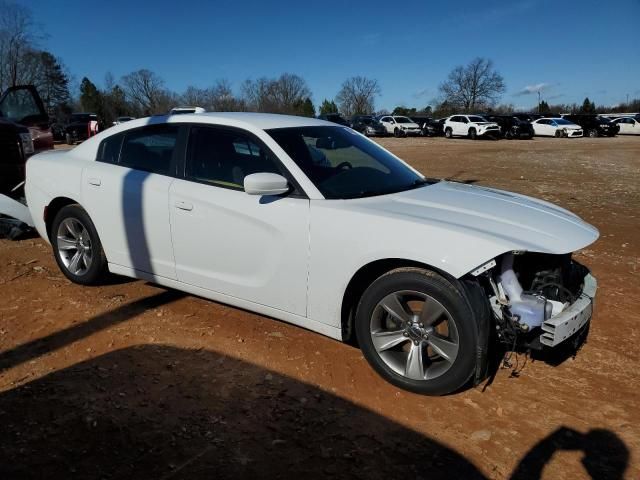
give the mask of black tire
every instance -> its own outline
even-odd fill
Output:
[[[472,140],[476,140],[477,138],[477,132],[475,128],[470,128],[468,134],[469,138]]]
[[[401,138],[405,136],[404,132],[398,128],[395,128],[394,131],[394,136],[397,138]]]
[[[598,133],[597,129],[590,129],[588,133],[589,137],[592,138],[597,138],[599,136]]]
[[[365,357],[369,363],[385,380],[403,389],[422,394],[441,395],[453,392],[466,385],[476,369],[478,337],[478,329],[469,302],[457,288],[444,278],[434,272],[424,269],[410,267],[393,270],[378,278],[364,293],[357,308],[355,323],[355,329],[359,344]],[[421,357],[421,366],[424,359],[428,360],[427,370],[433,366],[448,366],[444,372],[430,379],[420,380],[410,378],[395,371],[381,356],[374,345],[372,329],[381,301],[396,292],[418,292],[429,297],[446,309],[447,331],[451,328],[448,322],[453,321],[458,343],[457,353],[453,362],[436,364],[438,360],[444,362],[443,358],[433,360],[428,354],[427,347],[420,345]],[[406,342],[409,342],[408,348],[413,349],[412,345],[419,345],[408,338],[404,344],[395,345],[391,348],[406,348]],[[397,353],[389,349],[393,355],[405,355],[402,350]],[[407,363],[410,356],[407,352]]]
[[[555,138],[562,138],[562,131],[559,129],[558,128],[555,132]]]
[[[70,280],[75,283],[85,285],[94,285],[99,283],[107,274],[107,260],[105,255],[97,232],[94,225],[86,211],[79,205],[73,204],[64,207],[58,212],[53,221],[51,226],[50,237],[55,259],[62,273]],[[74,273],[66,263],[65,256],[70,256],[69,251],[61,250],[59,243],[64,240],[58,240],[60,228],[64,229],[63,222],[68,220],[75,222],[83,227],[88,236],[81,239],[88,245],[91,252],[91,261],[86,271],[78,273]],[[66,242],[68,243],[73,240],[72,235]],[[84,266],[86,267],[86,261],[83,259]],[[80,251],[76,245],[75,251]],[[74,251],[72,247],[71,252]]]
[[[449,127],[445,129],[444,136],[449,139],[453,138],[452,129]]]
[[[65,135],[65,143],[68,145],[73,145],[74,143],[72,136],[68,133],[66,134]]]

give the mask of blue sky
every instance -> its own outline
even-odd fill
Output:
[[[383,91],[375,106],[390,109],[397,105],[424,107],[437,96],[437,87],[452,68],[479,56],[491,58],[507,83],[507,92],[501,101],[525,108],[536,104],[538,88],[549,103],[581,102],[586,95],[599,104],[611,105],[640,95],[640,0],[546,0],[426,2],[409,0],[383,1],[269,1],[111,0],[107,2],[24,0],[47,35],[40,44],[62,58],[78,82],[85,75],[100,86],[107,70],[117,78],[131,71],[146,67],[161,75],[169,89],[182,92],[189,84],[205,88],[221,77],[230,80],[236,89],[245,78],[274,77],[285,71],[304,76],[313,93],[314,104],[334,97],[344,79],[358,74],[377,79]]]

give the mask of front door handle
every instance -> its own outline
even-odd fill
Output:
[[[90,185],[99,186],[101,185],[101,180],[98,178],[90,178],[89,177],[88,182]]]
[[[176,201],[174,205],[175,205],[175,207],[182,210],[189,211],[193,210],[193,206],[191,203],[184,201]]]

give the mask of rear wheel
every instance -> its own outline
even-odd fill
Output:
[[[78,204],[66,206],[59,211],[53,221],[51,229],[51,241],[56,261],[63,274],[69,279],[75,283],[86,285],[96,284],[107,273],[107,261],[101,243],[94,225],[87,213]]]
[[[68,145],[73,145],[74,143],[72,136],[68,133],[66,134],[65,135],[65,143]]]
[[[449,126],[448,128],[446,128],[444,133],[446,138],[452,139],[451,138],[453,137],[452,132],[452,130]]]
[[[590,129],[588,133],[588,134],[590,138],[594,138],[598,137],[598,131],[595,129]]]
[[[450,393],[464,386],[473,374],[476,364],[477,328],[469,304],[458,289],[440,275],[428,270],[416,268],[404,268],[394,270],[377,279],[365,292],[358,306],[356,317],[356,332],[363,354],[372,367],[385,379],[396,386],[418,393],[436,395]]]

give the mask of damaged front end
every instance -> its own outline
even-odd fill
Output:
[[[521,346],[539,350],[545,347],[555,347],[585,329],[591,319],[597,282],[586,267],[572,260],[571,254],[558,255],[526,252],[509,252],[489,262],[472,272],[473,276],[484,280],[485,291],[495,318],[495,328],[499,340],[512,347]]]

